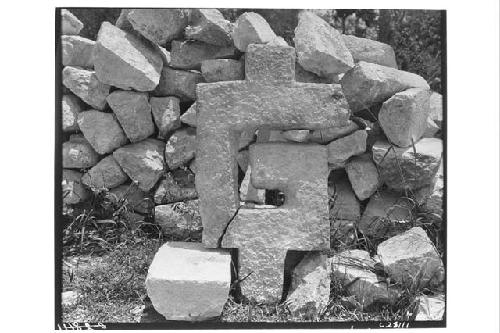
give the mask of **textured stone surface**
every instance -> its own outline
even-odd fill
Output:
[[[244,63],[240,61],[231,59],[214,59],[210,60],[206,60],[202,61],[201,66],[201,71],[204,78],[206,82],[231,81],[238,80],[242,80],[245,78]]]
[[[399,296],[400,292],[393,286],[388,286],[385,281],[374,273],[375,262],[370,256],[368,252],[360,250],[348,250],[337,254],[331,258],[329,258],[333,275],[335,279],[339,280],[347,290],[350,295],[354,295],[362,308],[366,308],[375,303],[384,303],[393,304]]]
[[[331,168],[336,169],[344,167],[347,161],[350,157],[364,153],[366,149],[366,144],[367,134],[365,130],[358,130],[345,137],[340,138],[328,144],[328,162]]]
[[[83,27],[84,27],[83,23],[75,16],[69,11],[66,9],[61,9],[61,34],[66,35],[78,35]]]
[[[325,128],[312,131],[309,136],[308,141],[324,144],[324,143],[328,143],[334,140],[339,138],[344,137],[354,132],[359,129],[358,125],[352,121],[349,120],[345,126]]]
[[[128,14],[134,9],[130,8],[124,8],[126,9],[121,9],[121,10],[120,14],[115,23],[115,26],[120,29],[127,32],[131,33],[138,34],[131,24],[128,19]]]
[[[201,239],[201,235],[202,227],[201,218],[198,211],[198,200],[190,200],[192,201],[181,202],[170,204],[155,206],[155,221],[161,228],[164,234],[184,240],[190,238]]]
[[[242,150],[244,151],[239,151],[236,157],[236,158],[238,165],[244,173],[248,169],[249,161],[249,151],[247,150]]]
[[[71,139],[63,143],[62,160],[63,168],[88,168],[93,166],[97,163],[99,159],[99,155],[92,147],[88,141],[82,136],[78,136]]]
[[[351,54],[344,43],[340,33],[338,32],[325,21],[318,16],[311,12],[304,11],[299,14],[299,21],[298,25],[295,29],[295,35],[294,40],[298,61],[303,68],[320,76],[328,76],[332,74],[344,73],[354,66],[354,62]]]
[[[339,83],[337,82],[338,80],[337,75],[333,74],[326,77],[321,77],[313,73],[306,70],[297,62],[296,61],[295,68],[295,78],[297,82],[314,83],[328,84],[335,83]]]
[[[417,312],[415,319],[417,321],[427,321],[442,320],[445,312],[445,298],[443,294],[440,294],[431,296],[423,295],[419,296],[415,299],[418,305]]]
[[[146,8],[139,9],[131,9],[126,17],[135,30],[148,39],[156,44],[163,45],[167,42],[172,40],[177,37],[181,37],[184,30],[188,23],[189,10],[185,9]]]
[[[265,189],[256,189],[251,183],[251,167],[247,165],[245,176],[240,185],[239,193],[240,195],[240,201],[247,202],[251,202],[257,204],[265,204]]]
[[[195,154],[196,148],[196,130],[192,128],[184,128],[175,132],[169,139],[166,144],[165,149],[165,159],[167,164],[170,169],[174,169],[179,167],[187,162],[193,158]]]
[[[326,255],[318,253],[311,253],[306,255],[294,269],[290,289],[287,297],[286,304],[293,315],[305,315],[308,317],[315,317],[323,313],[329,301],[330,295],[330,270],[331,266],[327,264],[327,259]]]
[[[91,188],[96,190],[103,189],[110,189],[118,186],[124,183],[129,179],[128,177],[121,168],[112,155],[109,155],[103,159],[88,171],[82,178],[82,183]]]
[[[155,309],[168,320],[177,320],[198,321],[220,316],[228,297],[231,280],[231,257],[228,251],[219,249],[215,250],[205,249],[200,243],[176,242],[168,242],[158,250],[149,268],[146,283],[147,293]]]
[[[99,31],[95,48],[95,52],[94,65],[97,76],[101,82],[126,90],[133,89],[139,91],[152,91],[158,84],[163,64],[162,58],[158,49],[139,37],[124,31],[107,22],[103,22]]]
[[[394,147],[394,149],[390,149],[391,145],[387,142],[381,141],[376,142],[372,149],[374,162],[377,164],[381,181],[388,185],[392,189],[401,191],[405,190],[414,190],[430,184],[439,167],[442,157],[442,140],[433,138],[423,138],[415,144],[416,155],[413,150],[413,147],[405,148]]]
[[[203,42],[214,45],[223,46],[229,46],[233,43],[231,33],[233,28],[231,23],[225,19],[218,9],[192,9],[190,24],[185,30],[185,34],[186,38]]]
[[[172,43],[170,67],[181,69],[195,69],[200,70],[202,62],[205,60],[227,58],[232,58],[236,56],[236,49],[232,46],[218,46],[196,41],[173,41]]]
[[[200,72],[194,71],[190,71],[178,70],[165,66],[162,71],[160,80],[158,86],[154,92],[155,96],[177,96],[183,101],[191,101],[196,99],[196,87],[198,83],[205,82]]]
[[[195,187],[186,187],[182,186],[176,181],[171,173],[166,173],[164,179],[160,183],[154,195],[154,200],[156,204],[162,204],[173,203],[190,199],[194,199],[198,197]]]
[[[429,104],[429,97],[430,91],[425,89],[417,88],[413,88],[395,94],[385,102],[383,103],[378,116],[379,122],[385,134],[390,141],[400,147],[408,147],[415,143],[421,138],[425,131],[427,126],[427,119],[430,111]]]
[[[361,212],[360,205],[355,195],[347,178],[344,173],[343,177],[338,177],[334,181],[334,195],[333,206],[330,210],[330,220],[344,220],[357,221],[361,216]]]
[[[181,126],[180,113],[180,102],[179,98],[175,97],[151,97],[149,103],[150,103],[154,120],[159,132],[158,137],[162,139],[166,138],[169,133],[174,130]]]
[[[197,166],[196,185],[200,198],[200,211],[204,227],[203,241],[206,246],[212,247],[217,246],[217,242],[229,220],[233,217],[239,205],[236,157],[238,147],[239,132],[265,126],[278,129],[317,129],[326,127],[343,126],[347,123],[349,115],[347,104],[339,87],[334,85],[324,85],[290,82],[286,84],[266,84],[266,81],[258,82],[239,81],[199,84],[197,88],[197,110]],[[289,53],[287,57],[269,59],[269,63],[283,62],[290,63],[294,58]],[[275,48],[269,45],[269,54],[273,56]],[[294,77],[290,72],[287,77]]]
[[[238,143],[238,149],[240,150],[245,148],[250,145],[249,144],[253,142],[255,138],[255,130],[251,129],[250,130],[246,130],[241,132]]]
[[[69,66],[66,66],[63,70],[63,84],[86,103],[92,107],[99,110],[103,110],[106,105],[106,98],[109,93],[110,86],[99,81],[95,73],[95,72]]]
[[[384,66],[395,68],[397,69],[397,65],[394,50],[390,45],[366,38],[361,38],[351,35],[342,35],[342,38],[347,48],[350,52],[355,62],[364,61],[364,62],[373,63]]]
[[[63,66],[78,66],[88,68],[93,68],[93,56],[95,41],[90,40],[79,36],[64,35],[61,36],[62,46],[62,60]]]
[[[410,227],[413,205],[411,201],[397,193],[385,190],[383,190],[372,195],[358,224],[358,228],[367,236],[377,239],[390,237],[404,231]]]
[[[79,130],[78,123],[77,124],[78,114],[83,110],[83,106],[80,100],[75,96],[71,94],[66,94],[68,95],[63,95],[62,102],[62,128],[64,132],[71,132]]]
[[[154,139],[150,138],[145,140],[119,148],[113,154],[113,155],[121,167],[130,178],[137,183],[140,189],[147,191],[151,189],[156,183],[164,172],[164,157],[163,153],[165,148],[165,143]]]
[[[424,230],[420,227],[414,227],[404,233],[391,238],[378,245],[377,252],[381,262],[391,278],[395,281],[406,287],[411,288],[437,287],[444,282],[444,267],[440,257],[436,249]]]
[[[309,130],[289,130],[287,131],[283,131],[283,137],[288,140],[290,141],[297,142],[306,142],[308,139],[310,132]]]
[[[342,89],[346,97],[353,112],[357,112],[361,110],[366,109],[377,103],[383,102],[396,93],[403,91],[410,88],[418,88],[429,89],[429,86],[423,78],[416,74],[399,70],[393,68],[360,61],[356,66],[346,73],[341,80]]]
[[[80,129],[85,137],[99,155],[109,153],[127,143],[127,138],[115,117],[112,113],[107,113],[94,110],[90,110],[79,113],[77,121]]]
[[[436,124],[439,128],[442,128],[443,114],[443,104],[442,95],[438,93],[434,92],[432,92],[430,98],[430,116],[431,118]]]
[[[143,191],[135,184],[131,183],[132,184],[127,184],[121,185],[110,190],[108,196],[111,202],[118,206],[122,203],[126,206],[128,210],[133,211],[144,214],[150,214],[154,208],[154,203],[152,199],[148,193]]]
[[[277,37],[269,25],[263,17],[256,13],[252,12],[246,12],[239,16],[235,23],[234,29],[232,35],[234,41],[234,45],[242,52],[247,52],[248,45],[253,44],[265,44],[274,41]]]
[[[360,200],[364,200],[370,197],[377,189],[380,183],[378,171],[376,166],[369,155],[364,154],[362,155],[353,157],[346,165],[345,169],[354,192]]]
[[[270,130],[266,128],[262,128],[257,131],[257,136],[256,141],[257,143],[276,142],[287,142],[287,141],[283,136],[283,131],[279,130]]]
[[[443,218],[443,205],[444,185],[443,164],[442,162],[434,178],[429,186],[426,186],[418,190],[415,195],[417,201],[420,205],[420,211],[426,214],[426,217],[430,220],[440,224]]]
[[[426,120],[426,127],[424,132],[422,136],[424,138],[432,138],[437,136],[435,135],[439,132],[440,128],[432,119],[430,115]]]
[[[253,44],[248,46],[245,56],[245,76],[247,81],[254,82],[252,81],[266,82],[266,84],[271,84],[288,83],[294,80],[295,76],[295,52],[294,48],[287,46],[259,45]]]
[[[86,200],[90,195],[87,189],[83,186],[82,181],[82,173],[73,170],[63,169],[62,176],[62,190],[63,200],[64,204],[77,204]]]
[[[131,142],[136,142],[141,141],[152,135],[155,130],[151,112],[151,106],[148,101],[148,95],[145,93],[126,91],[115,91],[107,97],[107,101],[117,118],[125,133]]]
[[[326,148],[318,145],[301,145],[281,143],[268,143],[250,145],[251,182],[256,188],[277,189],[285,193],[286,201],[280,208],[264,209],[240,208],[222,238],[222,247],[239,249],[239,277],[244,277],[253,272],[240,284],[243,296],[261,302],[270,302],[279,301],[282,295],[284,260],[288,250],[320,250],[329,248],[329,231],[327,187],[325,180],[328,174]]]
[[[180,120],[183,123],[188,125],[192,127],[196,127],[197,125],[196,120],[197,108],[197,104],[195,101],[189,108],[188,110],[187,110],[181,115]]]

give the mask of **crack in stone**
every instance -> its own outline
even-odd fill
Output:
[[[242,206],[238,207],[236,211],[228,222],[223,231],[222,234],[219,239],[217,243],[217,247],[220,248],[222,247],[222,242],[225,235],[230,225],[237,215],[241,207]]]

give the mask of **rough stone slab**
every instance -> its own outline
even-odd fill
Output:
[[[328,146],[328,162],[331,167],[335,169],[343,168],[350,157],[364,153],[366,150],[366,146],[367,132],[364,130],[358,130],[345,137],[336,140],[331,142]]]
[[[192,127],[197,127],[196,119],[197,109],[197,105],[195,101],[189,108],[189,109],[182,114],[180,118],[181,122],[188,125]]]
[[[133,89],[139,91],[151,91],[158,85],[163,64],[163,61],[159,51],[153,45],[137,36],[119,29],[108,22],[103,22],[99,31],[95,48],[95,52],[94,65],[97,76],[101,82],[126,90]]]
[[[121,168],[112,155],[109,155],[103,159],[88,171],[82,178],[82,183],[88,187],[94,190],[106,189],[110,189],[118,186],[124,183],[129,179],[128,177]]]
[[[290,141],[297,142],[305,142],[308,140],[310,132],[309,130],[289,130],[287,131],[283,131],[283,134],[282,132],[284,138]]]
[[[141,141],[152,135],[155,130],[151,112],[151,106],[148,100],[148,95],[145,93],[126,91],[115,91],[107,97],[107,102],[115,114],[119,122],[125,133],[131,142],[136,142]]]
[[[251,174],[251,167],[247,165],[247,170],[246,168],[245,176],[241,183],[239,191],[240,195],[240,201],[245,202],[251,202],[257,204],[265,204],[265,189],[257,189],[252,185],[250,180]]]
[[[417,297],[416,301],[418,305],[417,313],[415,319],[417,321],[438,321],[442,320],[444,315],[445,309],[445,298],[443,294],[437,294],[439,295],[432,296],[422,295]]]
[[[357,37],[352,35],[342,35],[342,38],[347,48],[350,52],[355,62],[363,61],[366,62],[394,68],[398,69],[396,61],[394,49],[390,45],[370,39]]]
[[[333,206],[330,210],[330,220],[345,220],[356,221],[360,219],[361,215],[361,210],[360,205],[352,189],[348,179],[345,175],[341,177],[337,177],[334,181],[334,195]]]
[[[378,171],[376,166],[369,155],[364,154],[364,155],[353,157],[346,165],[345,169],[354,192],[359,199],[360,200],[365,200],[372,196],[378,188],[380,183]]]
[[[239,16],[235,23],[234,29],[232,35],[234,41],[234,45],[242,52],[247,52],[248,45],[253,44],[265,44],[274,41],[277,37],[270,26],[262,16],[253,12],[246,12]]]
[[[66,94],[68,95],[63,95],[62,102],[62,128],[64,132],[71,132],[78,131],[79,129],[77,121],[78,115],[83,109],[83,104],[80,99],[75,96],[71,94]]]
[[[171,173],[166,173],[164,179],[160,183],[154,195],[154,200],[156,204],[162,204],[173,203],[186,200],[193,199],[197,199],[198,195],[194,187],[183,187],[176,181]]]
[[[341,80],[342,89],[346,97],[353,112],[357,112],[361,110],[366,109],[377,103],[383,102],[396,93],[412,88],[418,88],[429,89],[427,82],[419,75],[389,67],[379,65],[360,61],[356,66],[346,73]]]
[[[91,167],[98,163],[99,157],[98,153],[94,150],[90,144],[83,136],[79,136],[63,143],[62,160],[63,168],[74,168],[83,169]]]
[[[231,257],[228,251],[219,249],[215,250],[205,249],[200,243],[176,242],[169,242],[162,246],[155,256],[149,269],[146,281],[146,289],[155,309],[168,320],[202,320],[220,316],[228,297],[231,281]]]
[[[160,45],[164,45],[175,38],[182,36],[184,30],[188,23],[189,9],[142,8],[140,9],[134,9],[130,10],[127,16],[127,19],[135,30],[139,32],[143,36],[152,42]]]
[[[178,70],[165,66],[162,71],[160,80],[158,86],[154,92],[154,96],[177,96],[183,101],[191,101],[196,100],[196,88],[198,83],[204,82],[204,79],[200,72],[194,71],[190,71]]]
[[[442,128],[443,114],[443,104],[442,95],[438,93],[434,92],[432,92],[430,98],[430,116],[431,118],[436,124],[439,128]]]
[[[334,74],[344,73],[354,66],[354,61],[352,56],[345,44],[340,33],[333,28],[328,23],[312,12],[302,11],[299,15],[299,22],[295,30],[295,35],[294,39],[298,62],[306,70],[325,77]]]
[[[86,103],[92,107],[99,110],[103,110],[106,105],[106,98],[109,94],[110,86],[99,81],[95,73],[95,72],[69,66],[66,66],[63,70],[63,84]]]
[[[127,138],[115,117],[115,115],[111,113],[107,113],[94,110],[90,110],[79,113],[77,121],[80,129],[85,137],[96,151],[100,154],[104,154],[109,153],[127,143]]]
[[[228,59],[211,59],[202,61],[201,66],[201,71],[205,81],[209,83],[212,82],[226,81],[243,80],[245,77],[244,63],[238,60]]]
[[[213,59],[232,58],[236,57],[236,49],[232,46],[218,46],[196,41],[173,41],[172,44],[170,66],[177,69],[193,69],[200,70],[202,62],[205,60]]]
[[[192,128],[183,128],[173,133],[170,137],[165,146],[165,159],[168,166],[171,170],[175,169],[190,161],[195,155],[196,147],[196,130]]]
[[[159,132],[158,137],[161,139],[165,139],[169,133],[181,126],[180,113],[180,99],[176,97],[151,97],[149,102],[151,106],[153,116],[155,123],[158,128]]]
[[[404,233],[391,238],[378,245],[377,252],[381,262],[391,278],[402,285],[411,288],[438,287],[444,280],[444,267],[440,257],[436,249],[424,230],[420,227],[414,227]]]
[[[145,140],[122,147],[116,150],[113,155],[121,167],[130,178],[137,183],[140,189],[147,191],[151,189],[157,182],[164,172],[164,167],[165,161],[163,153],[165,148],[165,143],[155,139],[150,138]]]
[[[327,259],[326,255],[318,253],[308,253],[293,270],[290,289],[285,303],[290,311],[295,315],[300,315],[309,317],[316,317],[324,312],[328,304],[330,297],[330,271],[331,265],[327,265]]]
[[[219,10],[215,9],[192,9],[191,13],[190,24],[185,30],[185,38],[199,41],[218,46],[229,46],[233,44],[231,35],[233,27],[231,23],[225,19]]]
[[[416,155],[414,152],[413,147],[405,148],[394,147],[394,149],[390,149],[391,145],[387,142],[383,141],[377,141],[372,148],[373,160],[377,164],[381,181],[388,185],[392,189],[399,191],[419,189],[430,184],[439,167],[442,157],[442,140],[433,138],[423,138],[415,144]]]
[[[188,238],[201,239],[202,225],[198,209],[198,200],[190,200],[192,201],[180,202],[173,204],[159,205],[155,207],[155,221],[161,228],[165,235],[172,236],[184,240]]]
[[[418,88],[413,88],[395,94],[385,102],[383,103],[378,116],[379,122],[385,134],[390,141],[400,147],[408,147],[415,143],[421,138],[425,131],[427,126],[427,120],[430,110],[429,98],[430,94],[429,90]]]
[[[62,60],[63,66],[78,66],[88,68],[93,68],[93,56],[95,41],[90,40],[79,36],[64,35],[61,37],[62,45]]]
[[[90,195],[87,189],[83,186],[82,181],[82,173],[75,171],[76,170],[63,169],[62,178],[62,190],[63,202],[68,205],[77,204],[86,200]]]
[[[411,227],[412,213],[414,206],[412,202],[407,198],[397,193],[391,191],[383,190],[372,195],[358,224],[358,228],[367,236],[373,238],[378,239],[390,237],[406,230]]]
[[[349,120],[345,126],[325,128],[311,131],[308,141],[322,144],[329,143],[334,140],[339,138],[344,137],[354,132],[359,129],[359,126],[355,123],[353,121]]]
[[[66,9],[61,9],[61,34],[66,35],[78,35],[83,28],[84,26],[82,22],[74,15],[69,11]]]
[[[251,81],[263,81],[269,84],[289,83],[295,80],[295,49],[288,46],[282,46],[264,45],[252,44],[247,47],[247,52],[245,56],[245,70],[246,80]]]
[[[143,191],[135,184],[131,183],[132,184],[127,184],[121,185],[110,190],[108,196],[110,200],[114,204],[119,207],[123,203],[127,208],[128,210],[138,212],[138,213],[147,214],[151,213],[154,208],[154,203],[151,197],[148,193]]]
[[[339,280],[347,289],[348,293],[355,296],[363,309],[370,307],[373,303],[379,303],[394,304],[401,292],[394,286],[388,286],[386,282],[375,274],[374,270],[376,262],[371,258],[368,252],[360,250],[348,250],[337,254],[331,258],[329,258],[334,278]]]

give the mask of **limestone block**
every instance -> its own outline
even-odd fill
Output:
[[[341,81],[342,89],[349,103],[351,109],[354,113],[367,108],[377,103],[383,102],[396,93],[412,88],[418,88],[429,89],[427,82],[419,75],[389,67],[361,61],[344,75]]]
[[[202,62],[205,60],[213,59],[234,58],[236,55],[236,49],[232,46],[218,46],[196,41],[173,41],[172,43],[170,67],[181,69],[193,69],[200,70]]]
[[[129,179],[128,177],[121,168],[112,155],[109,155],[103,159],[89,170],[82,178],[82,183],[88,187],[95,190],[104,189],[110,189],[118,186],[124,183]]]
[[[240,195],[240,201],[245,202],[251,202],[257,204],[265,204],[265,189],[257,189],[252,185],[250,180],[251,176],[251,167],[247,165],[247,170],[246,168],[245,176],[241,183],[239,191]]]
[[[62,160],[63,168],[78,168],[78,169],[91,167],[98,163],[99,157],[98,153],[94,150],[87,140],[82,136],[69,140],[63,143]]]
[[[365,154],[353,157],[346,165],[345,169],[354,192],[359,199],[360,200],[365,200],[372,196],[378,188],[380,183],[378,171],[376,166],[369,155]]]
[[[345,44],[340,33],[333,28],[328,23],[312,12],[302,11],[299,15],[299,22],[295,30],[295,35],[294,40],[298,61],[303,68],[320,76],[326,77],[332,74],[344,73],[354,66],[354,61],[352,56]]]
[[[170,204],[155,206],[155,221],[161,228],[165,235],[173,236],[184,240],[189,237],[190,238],[201,239],[202,224],[198,209],[198,200],[190,200],[192,201],[181,202]]]
[[[78,35],[83,28],[84,26],[82,22],[74,15],[69,11],[66,9],[61,9],[61,33],[64,35]]]
[[[201,66],[201,71],[204,78],[206,82],[230,81],[239,80],[243,80],[245,77],[244,65],[241,61],[230,59],[213,59],[202,61]]]
[[[151,97],[149,102],[151,106],[153,116],[155,123],[158,128],[159,132],[158,137],[161,139],[165,139],[169,133],[181,126],[180,113],[180,102],[179,98],[175,97]]]
[[[334,193],[333,206],[330,210],[330,220],[344,220],[357,221],[361,216],[361,212],[360,205],[355,195],[346,176],[340,177],[334,180]]]
[[[444,282],[444,267],[438,252],[424,230],[420,227],[414,227],[404,233],[393,237],[378,245],[377,252],[381,262],[391,278],[395,281],[406,287],[411,288],[437,287]]]
[[[198,195],[194,186],[186,187],[182,186],[176,181],[171,173],[166,173],[164,179],[160,183],[154,195],[154,200],[156,204],[162,204],[173,203],[186,200],[192,199],[196,199]]]
[[[63,203],[71,205],[80,203],[86,200],[90,195],[87,189],[83,186],[82,181],[82,173],[75,171],[76,170],[63,169],[62,178],[62,187]]]
[[[377,164],[381,182],[383,182],[393,189],[399,191],[419,189],[430,184],[439,167],[442,157],[442,140],[433,138],[423,138],[415,144],[415,154],[412,146],[408,148],[391,147],[389,143],[382,141],[377,141],[372,148],[373,157],[373,161]]]
[[[178,70],[165,66],[162,71],[160,80],[158,86],[154,92],[154,96],[177,96],[183,101],[192,101],[196,99],[196,87],[198,83],[205,82],[200,72],[194,71],[190,71]]]
[[[138,185],[141,190],[146,191],[150,190],[157,182],[164,172],[164,167],[165,161],[163,153],[165,148],[165,143],[155,139],[149,138],[148,139],[119,148],[112,154],[127,175]]]
[[[445,309],[445,298],[443,294],[439,294],[431,296],[423,295],[419,296],[415,299],[418,305],[415,321],[437,321],[442,320],[444,315]]]
[[[373,63],[384,66],[395,68],[397,69],[397,65],[394,50],[390,45],[370,39],[357,37],[353,35],[342,35],[342,38],[346,46],[352,55],[355,62],[364,61],[364,62]]]
[[[152,42],[161,45],[165,45],[165,43],[174,39],[182,36],[184,30],[188,23],[189,9],[143,8],[130,10],[127,16],[127,19],[135,30],[139,32],[143,36]]]
[[[82,102],[75,96],[71,94],[66,94],[68,95],[63,95],[62,102],[62,128],[64,132],[71,132],[78,131],[79,129],[77,121],[78,117],[78,114],[82,111],[83,107]]]
[[[297,142],[305,142],[308,140],[310,132],[309,130],[290,130],[286,131],[283,131],[283,137],[288,140],[290,141]]]
[[[327,143],[339,138],[344,137],[354,132],[360,128],[354,121],[349,120],[345,126],[336,127],[332,127],[311,131],[310,135],[308,139],[309,141],[322,144]]]
[[[229,46],[233,44],[231,33],[233,28],[231,23],[225,19],[218,9],[192,9],[191,15],[190,24],[185,30],[185,38],[199,41],[218,46]]]
[[[196,102],[194,102],[189,108],[188,110],[181,115],[180,120],[183,123],[188,125],[192,127],[196,127],[197,126],[196,119],[196,112],[197,114],[196,107]]]
[[[76,66],[88,68],[93,68],[93,56],[95,41],[90,40],[84,37],[67,35],[61,36],[62,46],[62,60],[63,66]]]
[[[172,170],[177,168],[188,162],[195,156],[196,144],[196,130],[192,128],[183,128],[173,133],[170,137],[165,146],[165,159],[168,166]]]
[[[263,17],[257,13],[251,12],[246,12],[239,16],[235,23],[234,29],[232,35],[234,41],[234,45],[242,52],[247,52],[248,45],[253,44],[265,44],[271,42],[276,39],[276,35]]]
[[[295,52],[294,48],[287,46],[277,46],[252,44],[247,47],[247,52],[245,56],[245,78],[250,82],[256,81],[263,82],[267,84],[291,83],[295,78]],[[284,61],[284,59],[289,59],[289,61]]]
[[[139,91],[151,91],[158,85],[163,64],[162,58],[158,49],[147,41],[142,39],[135,35],[124,31],[114,26],[108,22],[103,22],[99,31],[95,48],[95,52],[94,65],[97,76],[101,82],[126,90],[133,89]]]
[[[328,144],[328,162],[332,169],[336,169],[343,168],[350,157],[364,153],[366,149],[366,144],[367,134],[365,130],[358,130],[345,137],[340,138]]]
[[[86,103],[92,107],[99,110],[103,110],[106,105],[106,98],[109,94],[110,86],[101,82],[96,76],[95,72],[82,69],[76,67],[66,66],[63,70],[63,84]]]
[[[78,116],[78,124],[80,129],[85,137],[96,151],[100,154],[104,154],[109,153],[127,143],[127,138],[115,117],[115,115],[111,113],[107,113],[93,110],[81,112]]]
[[[128,210],[133,211],[144,214],[149,214],[154,208],[154,203],[152,199],[148,193],[141,190],[138,186],[133,183],[129,184],[124,184],[116,187],[110,190],[108,196],[111,202],[118,206],[122,203],[126,206]]]
[[[430,98],[430,116],[431,118],[441,130],[442,127],[443,115],[443,104],[442,95],[438,93],[434,92],[432,92]]]

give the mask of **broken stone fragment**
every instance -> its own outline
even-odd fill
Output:
[[[251,167],[248,165],[245,174],[245,176],[241,183],[239,192],[240,194],[240,201],[247,202],[252,202],[256,204],[265,204],[265,189],[258,189],[253,186],[251,182]]]
[[[247,150],[241,150],[243,151],[239,151],[236,157],[237,161],[238,164],[242,171],[246,173],[249,163],[249,151]]]
[[[178,70],[165,66],[162,71],[160,80],[158,86],[154,92],[154,96],[176,96],[180,98],[182,102],[196,100],[196,87],[198,83],[204,82],[203,76],[197,71],[192,71]]]
[[[77,121],[80,129],[85,137],[95,150],[100,154],[107,154],[127,143],[127,139],[114,114],[102,112],[94,110],[90,110],[79,113]]]
[[[289,130],[287,131],[283,131],[282,134],[284,138],[290,141],[297,142],[306,142],[308,139],[310,132],[309,130]]]
[[[361,216],[361,212],[360,205],[355,195],[347,178],[344,173],[344,175],[335,177],[334,182],[333,180],[334,186],[333,205],[330,210],[330,220],[344,220],[357,221]]]
[[[339,79],[338,81],[337,75],[330,75],[326,77],[321,77],[317,75],[314,73],[307,71],[297,62],[295,64],[295,79],[297,82],[314,83],[329,84],[334,83],[338,83]]]
[[[63,143],[62,160],[63,168],[74,168],[83,169],[91,167],[98,163],[99,157],[98,153],[94,150],[88,141],[82,136],[77,136],[79,137],[74,137],[67,141]]]
[[[151,112],[151,106],[148,101],[148,95],[144,93],[128,91],[115,91],[107,97],[107,102],[115,114],[120,124],[130,141],[134,143],[145,139],[153,134],[155,130]]]
[[[442,157],[442,140],[434,138],[424,138],[415,143],[415,147],[403,148],[395,147],[384,141],[377,141],[372,148],[373,157],[373,161],[377,164],[381,181],[389,186],[388,187],[397,191],[414,190],[421,188],[430,184],[439,167]]]
[[[168,320],[175,320],[198,321],[220,316],[229,294],[231,279],[231,256],[228,250],[204,248],[202,244],[186,242],[168,242],[158,250],[149,268],[146,280],[146,287],[147,293],[155,309]]]
[[[62,126],[63,132],[71,132],[78,131],[79,129],[77,121],[78,117],[78,114],[82,111],[83,107],[82,103],[79,98],[71,94],[66,94],[68,95],[63,95],[62,102]]]
[[[148,214],[151,213],[154,207],[154,203],[152,199],[148,193],[141,190],[138,186],[133,183],[128,184],[124,184],[116,187],[112,189],[108,192],[108,196],[111,202],[118,206],[122,204],[126,206],[128,210],[129,210],[144,214]]]
[[[328,162],[332,169],[336,169],[343,168],[350,157],[364,153],[366,149],[366,144],[367,134],[365,130],[358,130],[353,133],[345,137],[336,140],[331,142],[328,146]]]
[[[377,253],[384,268],[388,273],[391,279],[412,290],[416,290],[427,287],[435,288],[444,282],[444,267],[439,254],[424,230],[420,227],[415,227],[399,235],[393,237],[379,244],[377,248]]]
[[[156,139],[148,138],[148,139],[119,148],[113,154],[114,157],[126,174],[135,182],[137,182],[138,187],[144,191],[150,190],[157,182],[164,172],[164,157],[163,153],[165,148],[165,143]]]
[[[420,189],[415,193],[415,197],[420,206],[419,208],[421,212],[425,213],[427,218],[432,221],[439,225],[441,223],[443,216],[443,197],[444,186],[443,165],[442,161],[440,167],[434,178],[429,186],[424,187]]]
[[[346,46],[352,55],[355,62],[364,61],[364,62],[373,63],[384,66],[395,68],[397,69],[397,65],[394,50],[390,45],[366,38],[361,38],[351,35],[342,35],[342,38]]]
[[[75,67],[67,66],[63,70],[63,84],[86,103],[92,107],[99,110],[103,110],[106,105],[106,98],[109,94],[110,86],[99,81],[95,73],[95,72]]]
[[[62,190],[63,202],[68,205],[77,204],[86,200],[90,195],[87,189],[83,186],[82,181],[82,173],[78,172],[74,170],[63,169],[62,178]]]
[[[383,103],[378,116],[379,122],[385,134],[390,141],[400,147],[408,147],[415,143],[421,138],[425,131],[427,126],[427,119],[430,111],[429,100],[430,91],[425,89],[417,88],[413,88],[395,94]]]
[[[383,102],[396,93],[412,88],[418,88],[429,89],[427,82],[419,75],[389,67],[361,61],[344,75],[341,81],[342,89],[351,109],[354,113],[368,108],[377,103]]]
[[[135,30],[139,32],[143,36],[152,42],[160,45],[164,45],[175,38],[182,36],[184,30],[188,23],[189,9],[142,8],[138,9],[133,9],[128,12],[127,19]]]
[[[183,128],[173,133],[170,137],[165,146],[165,159],[168,166],[171,170],[175,169],[188,162],[195,156],[196,144],[196,130],[192,128]]]
[[[66,9],[61,9],[61,34],[64,35],[78,35],[83,28],[84,26],[82,22],[74,15],[69,11]]]
[[[206,82],[231,81],[237,80],[241,80],[245,79],[244,63],[240,61],[231,59],[213,59],[202,61],[201,66],[201,71],[204,78]]]
[[[315,130],[310,132],[309,141],[322,144],[329,143],[334,140],[339,138],[344,137],[354,132],[360,128],[354,121],[349,120],[345,126],[335,127],[330,127],[328,128]]]
[[[202,62],[205,60],[213,59],[232,58],[236,56],[236,49],[231,46],[217,46],[195,41],[173,41],[172,44],[170,66],[177,69],[193,69],[200,70]]]
[[[234,45],[242,52],[246,52],[249,44],[266,44],[273,41],[277,37],[265,19],[259,14],[252,12],[246,12],[239,16],[235,23],[234,29],[232,35],[234,41]]]
[[[97,76],[101,82],[126,90],[133,89],[139,91],[152,91],[158,85],[163,64],[162,58],[158,49],[153,46],[150,42],[132,34],[126,32],[114,26],[108,22],[103,22],[99,31],[95,48],[94,66]]]
[[[158,138],[165,139],[170,132],[180,127],[181,126],[180,115],[180,102],[179,98],[175,97],[151,97],[149,102],[151,106],[153,117],[156,125],[159,131]]]
[[[436,137],[436,135],[439,131],[440,129],[436,123],[432,120],[431,116],[428,116],[426,120],[426,127],[424,132],[422,136],[422,138],[431,138]]]
[[[185,200],[196,199],[198,195],[194,186],[190,187],[185,187],[180,185],[174,178],[170,172],[165,174],[165,178],[161,181],[154,195],[154,200],[156,204],[162,204],[173,203]]]
[[[196,127],[197,126],[196,119],[196,102],[194,102],[189,108],[188,110],[181,115],[180,120],[181,122],[186,124],[192,127]]]
[[[422,295],[417,297],[415,301],[418,305],[415,321],[437,321],[442,320],[444,315],[445,309],[445,298],[443,294],[433,295],[434,296]]]
[[[139,34],[138,33],[133,27],[131,23],[129,22],[128,17],[129,12],[133,10],[132,8],[128,8],[124,9],[121,9],[120,15],[119,16],[115,23],[115,26],[120,29],[127,32],[135,34]]]
[[[369,155],[365,154],[353,157],[346,165],[345,169],[354,192],[359,199],[360,200],[365,200],[372,196],[379,187],[379,176],[376,165],[374,164]]]
[[[442,127],[443,115],[443,104],[442,95],[438,93],[434,92],[432,92],[430,98],[430,116],[431,118],[441,130]]]
[[[61,37],[62,45],[62,60],[63,66],[77,66],[87,68],[93,68],[93,56],[95,41],[90,40],[79,36],[64,35]]]
[[[229,46],[233,43],[231,35],[232,29],[232,23],[224,19],[224,18],[220,11],[216,9],[191,9],[190,25],[185,30],[185,38],[199,41],[218,46]]]
[[[201,222],[201,218],[199,214],[198,200],[192,200],[188,201],[162,205],[155,206],[155,221],[161,228],[164,234],[185,240],[186,238],[201,239],[202,226]]]
[[[345,73],[354,66],[354,61],[352,56],[345,44],[340,33],[333,28],[328,23],[312,12],[302,11],[299,15],[299,22],[295,30],[295,35],[294,39],[298,62],[306,70],[314,73],[322,77],[327,77],[333,74]]]
[[[107,189],[111,189],[120,185],[126,182],[129,178],[123,171],[112,155],[109,155],[103,159],[88,171],[82,178],[82,183],[88,187],[94,190]]]

